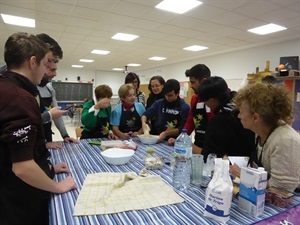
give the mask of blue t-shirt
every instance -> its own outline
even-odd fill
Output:
[[[113,126],[118,126],[120,125],[120,121],[122,113],[122,103],[121,103],[117,105],[112,112],[110,118],[110,124]],[[139,102],[135,102],[134,106],[133,108],[132,106],[131,111],[134,111],[134,107],[138,113],[140,116],[141,117],[145,111],[145,108],[143,104]],[[123,109],[124,111],[126,110],[124,109]]]

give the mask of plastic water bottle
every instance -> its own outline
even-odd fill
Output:
[[[174,147],[174,151],[175,163],[173,170],[173,187],[181,191],[186,191],[188,188],[190,184],[191,168],[192,146],[192,141],[188,134],[187,133],[186,129],[183,129],[181,134],[177,137]]]

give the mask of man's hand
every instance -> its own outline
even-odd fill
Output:
[[[61,194],[70,191],[68,190],[77,189],[77,184],[75,182],[74,178],[72,176],[68,176],[67,178],[59,182],[58,185],[57,191],[55,193]]]
[[[167,136],[166,132],[164,131],[160,133],[158,142],[163,141]]]
[[[77,144],[80,142],[76,139],[71,137],[65,137],[64,140],[66,143],[73,143]]]
[[[198,145],[193,144],[192,149],[193,154],[201,154],[202,150],[202,148],[197,146]]]
[[[56,106],[58,107],[54,107],[48,112],[51,114],[52,120],[57,119],[64,115],[64,114],[68,112],[68,110],[61,110],[61,107]]]
[[[114,140],[118,139],[118,137],[112,133],[111,133],[108,135],[108,139],[114,139]]]
[[[143,132],[145,135],[149,135],[150,129],[150,128],[147,123],[142,122],[144,123],[142,123],[142,128]]]
[[[59,150],[57,149],[62,149],[62,147],[63,147],[61,143],[57,142],[47,142],[46,144],[46,148],[49,149],[54,149]]]
[[[168,145],[174,145],[176,140],[175,138],[169,138],[168,141]]]
[[[70,172],[68,165],[64,162],[60,162],[62,163],[59,163],[53,166],[54,168],[54,170],[56,174],[59,173],[66,173]]]

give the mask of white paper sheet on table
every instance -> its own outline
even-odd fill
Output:
[[[104,173],[88,174],[79,195],[75,206],[73,215],[76,216],[87,215],[108,214],[132,210],[139,210],[183,202],[185,200],[177,194],[170,186],[163,182],[160,176],[149,175],[145,177],[138,176],[135,172],[131,172],[129,173]]]
[[[241,156],[228,156],[228,158],[233,166],[234,162],[235,163],[240,167],[247,167],[248,161],[249,161],[249,157]]]
[[[241,168],[242,167],[247,167],[249,159],[249,157],[241,156],[228,156],[228,158],[232,165],[235,163],[236,164]],[[233,181],[235,183],[240,183],[240,179],[239,177],[235,177]]]

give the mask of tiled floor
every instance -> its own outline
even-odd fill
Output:
[[[68,133],[70,137],[76,138],[75,132],[75,128],[80,126],[80,123],[78,122],[78,118],[75,117],[75,115],[73,119],[69,118],[71,117],[65,116],[64,117],[64,122]],[[52,123],[52,130],[54,133],[53,137],[53,141],[62,141],[62,137],[61,137],[60,133],[56,127],[54,123]]]

